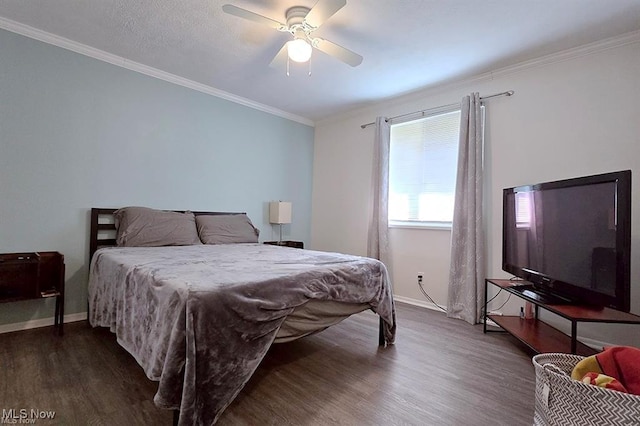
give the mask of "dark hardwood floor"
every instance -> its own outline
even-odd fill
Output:
[[[533,417],[535,377],[529,354],[509,336],[501,333],[482,334],[482,326],[472,326],[462,321],[447,319],[444,314],[398,303],[398,332],[396,345],[386,348],[377,347],[377,315],[367,312],[352,317],[322,333],[293,342],[272,347],[253,377],[225,412],[217,424],[224,425],[531,425]],[[153,398],[157,385],[146,378],[134,359],[116,343],[115,337],[107,329],[92,329],[84,322],[66,324],[64,337],[55,336],[50,327],[0,335],[0,410],[48,410],[57,412],[54,420],[37,419],[35,425],[172,425],[172,413],[154,407]]]

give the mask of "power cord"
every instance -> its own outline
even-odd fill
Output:
[[[489,303],[493,300],[501,293],[502,289],[501,287],[496,295],[495,295],[490,299],[486,302],[487,307]]]
[[[491,299],[487,300],[486,304],[482,307],[481,316],[482,318],[486,316],[487,314],[486,308],[488,308],[490,302],[494,300],[495,298],[499,296],[502,291],[501,287],[498,292]],[[509,300],[511,296],[510,292],[507,298],[495,311],[497,311],[504,307]],[[492,310],[488,310],[489,314]]]
[[[496,310],[500,310],[503,306],[504,307],[509,300],[511,296],[511,294],[510,292],[507,298]],[[498,294],[500,293],[499,291]],[[495,296],[494,297],[495,299]],[[493,301],[493,298],[492,299]]]
[[[483,308],[484,311],[488,306],[490,302],[494,300],[497,296],[499,296],[503,289],[501,287],[498,292],[492,298],[488,300]],[[504,307],[510,299],[511,295],[511,293],[510,292],[507,298],[499,307],[494,310],[498,311]],[[522,279],[518,277],[514,276],[513,276],[508,280],[511,281],[522,281]],[[487,312],[483,312],[482,315],[485,316],[487,315]],[[488,310],[489,313],[493,310]]]
[[[442,311],[446,313],[446,309],[433,300],[433,299],[426,291],[423,286],[423,279],[422,275],[418,275],[417,279],[417,283],[419,288],[422,293],[431,303]],[[503,289],[500,289],[492,298],[487,301],[485,306],[488,307],[489,303],[499,296]],[[496,310],[499,310],[506,305],[511,296],[510,292],[507,298]],[[483,312],[483,316],[486,315],[486,312]],[[484,311],[484,306],[483,309]]]
[[[487,307],[488,307],[489,303],[499,296],[503,289],[501,287],[498,292],[490,299],[486,302],[484,308],[483,306],[483,310]],[[510,292],[507,298],[495,311],[497,311],[503,308],[510,299],[511,295],[511,293]],[[513,276],[508,280],[513,282],[516,281],[524,281],[520,278],[515,276]],[[486,315],[486,311],[481,314]],[[489,310],[490,313],[493,310]]]
[[[422,283],[423,279],[422,275],[418,275],[417,282],[420,290],[427,299],[434,305],[442,311],[446,313],[447,312],[445,308],[436,303],[427,293],[423,287]]]

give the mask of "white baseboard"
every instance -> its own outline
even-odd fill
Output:
[[[54,325],[54,317],[31,320],[19,323],[0,325],[0,334],[31,329],[43,327],[50,326]],[[69,314],[64,316],[64,323],[80,321],[87,319],[87,312],[82,312],[80,313]]]
[[[430,302],[426,302],[422,300],[415,299],[402,296],[394,295],[394,299],[395,301],[404,303],[433,310],[440,312],[444,312],[434,304]],[[446,309],[446,305],[442,307]]]

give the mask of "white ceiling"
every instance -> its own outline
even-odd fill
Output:
[[[284,11],[293,5],[312,7],[317,0],[0,0],[0,17],[5,28],[13,21],[44,31],[293,115],[315,121],[383,99],[501,68],[545,55],[640,29],[640,0],[351,0],[316,31],[315,35],[332,41],[362,55],[365,61],[355,69],[316,50],[311,61],[312,76],[307,76],[306,66],[296,66],[288,78],[284,69],[269,68],[270,61],[289,38],[287,34],[222,12],[222,4],[230,3],[284,23]]]

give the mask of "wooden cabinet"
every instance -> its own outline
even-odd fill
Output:
[[[303,242],[299,241],[265,241],[264,244],[275,245],[290,247],[302,249],[304,248],[304,246]]]
[[[0,302],[11,302],[21,300],[56,297],[54,325],[60,335],[63,331],[64,301],[64,277],[65,271],[64,256],[57,252],[32,252],[28,253],[12,253],[0,254]]]
[[[483,325],[485,334],[487,330],[487,319],[491,320],[503,329],[521,341],[534,351],[538,353],[556,352],[577,354],[587,356],[596,353],[594,349],[582,343],[577,340],[577,325],[581,322],[630,324],[640,324],[640,316],[608,308],[600,308],[589,306],[570,304],[547,304],[526,296],[521,292],[516,290],[515,287],[527,283],[523,281],[514,281],[506,279],[486,279],[484,293],[484,308],[486,313],[487,305],[487,290],[489,283],[532,304],[536,307],[534,318],[526,319],[519,316],[484,315]],[[545,309],[571,322],[570,336],[564,333],[538,319],[539,309]]]

